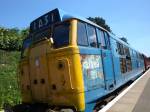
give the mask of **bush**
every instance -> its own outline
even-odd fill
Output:
[[[0,27],[0,49],[11,51],[20,51],[22,46],[23,39],[29,34],[29,30],[27,29],[20,30],[16,28],[9,29]]]
[[[4,103],[8,103],[12,105],[14,105],[20,102],[20,92],[18,87],[17,78],[17,71],[18,63],[20,55],[20,52],[12,52],[4,51],[0,50],[0,108],[2,108],[2,106]]]

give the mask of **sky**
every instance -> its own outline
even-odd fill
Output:
[[[135,49],[147,55],[148,56],[150,56],[150,0],[1,0],[0,9],[0,26],[3,27],[12,28],[16,27],[21,29],[29,26],[31,21],[32,21],[38,17],[56,8],[58,8],[62,9],[67,12],[75,14],[81,16],[88,18],[86,17],[97,17],[97,16],[101,17],[105,19],[107,24],[110,26],[113,33],[120,37],[125,37],[127,38],[130,45]]]

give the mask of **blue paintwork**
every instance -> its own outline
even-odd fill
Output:
[[[118,54],[116,48],[117,50],[117,47],[116,40],[115,40],[112,38],[110,38],[111,48],[113,60],[114,70],[115,77],[116,83],[116,85],[120,85],[122,83],[123,79],[122,75],[121,74],[120,66],[120,62]]]
[[[114,89],[113,88],[115,85],[115,78],[113,68],[112,55],[111,51],[106,49],[102,49],[102,55],[103,63],[103,67],[105,76],[105,80],[106,88],[108,90]]]
[[[121,74],[120,65],[119,55],[118,54],[116,50],[117,48],[116,42],[117,40],[113,38],[110,37],[110,41],[111,49],[104,50],[104,49],[99,48],[83,47],[79,46],[80,54],[89,55],[102,55],[103,65],[103,72],[106,80],[102,81],[96,79],[92,82],[88,81],[85,77],[84,79],[85,89],[85,103],[86,105],[85,112],[92,112],[92,110],[94,107],[98,99],[99,99],[108,94],[112,92],[127,82],[132,79],[133,80],[138,77],[140,76],[144,69],[144,61],[139,59],[138,60],[136,56],[134,60],[134,58],[131,58],[133,69],[133,70],[124,74]],[[88,90],[86,87],[86,83],[97,83],[95,82],[99,81],[105,85],[105,87],[103,86],[99,86],[99,87]],[[114,87],[113,88],[109,88],[109,87],[112,83]],[[137,60],[139,64],[139,67],[137,67]],[[113,63],[113,67],[112,65]],[[130,49],[131,51],[131,48]]]
[[[80,51],[80,54],[89,55],[101,55],[102,57],[103,63],[102,67],[103,69],[104,77],[105,77],[103,82],[101,81],[105,86],[106,87],[100,86],[95,89],[95,88],[88,90],[87,91],[86,84],[87,83],[92,83],[84,78],[85,88],[85,103],[86,105],[85,112],[91,112],[95,105],[98,100],[99,99],[108,94],[112,92],[121,86],[126,83],[130,80],[134,80],[136,78],[140,76],[144,69],[144,61],[139,59],[137,59],[137,57],[131,55],[135,55],[131,53],[132,48],[127,44],[118,39],[113,35],[109,33],[108,33],[110,37],[110,47],[111,49],[92,48],[90,46],[88,47],[79,47]],[[117,50],[117,46],[116,42],[119,42],[128,47],[129,47],[131,57],[132,67],[132,71],[122,74],[120,68],[120,57]],[[96,79],[92,82],[93,83],[97,81]],[[133,50],[136,52],[138,51]],[[84,75],[84,70],[83,73]],[[138,64],[139,62],[140,64]],[[137,66],[139,65],[139,67]]]
[[[81,54],[86,54],[89,55],[87,54],[91,55],[89,54],[93,55],[91,54],[96,55],[101,55],[101,50],[96,48],[89,47],[85,47],[81,46],[79,48]]]

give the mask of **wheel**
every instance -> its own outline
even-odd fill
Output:
[[[12,107],[12,112],[30,112],[30,106],[29,105],[21,104],[17,104],[19,105],[14,105],[16,106]]]

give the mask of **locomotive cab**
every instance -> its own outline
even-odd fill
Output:
[[[52,25],[45,31],[34,34],[24,40],[21,59],[20,64],[20,81],[22,97],[22,102],[28,104],[43,103],[47,104],[51,107],[57,107],[57,109],[70,108],[77,111],[83,111],[85,107],[84,102],[84,89],[82,77],[79,51],[76,45],[76,33],[77,20],[73,19],[71,19],[66,21],[57,23]]]

